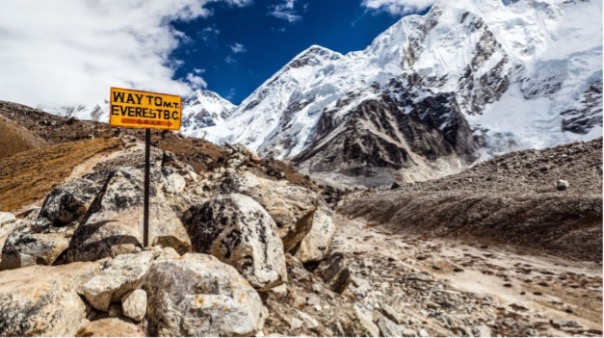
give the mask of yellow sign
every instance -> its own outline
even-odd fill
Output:
[[[180,96],[127,89],[112,87],[110,91],[110,126],[117,127],[168,130],[180,130],[181,125],[182,107],[182,99]]]

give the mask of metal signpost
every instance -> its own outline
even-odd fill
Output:
[[[110,126],[115,127],[145,129],[145,165],[144,188],[144,207],[143,222],[144,232],[143,247],[149,246],[149,206],[150,184],[150,149],[151,129],[162,130],[180,130],[181,125],[182,107],[182,97],[175,95],[166,94],[111,87],[110,93]]]

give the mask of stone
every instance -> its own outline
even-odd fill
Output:
[[[181,193],[185,190],[186,184],[184,177],[179,174],[175,173],[172,174],[166,177],[166,182],[164,186],[164,190],[168,193],[173,194],[177,194]]]
[[[337,252],[333,254],[328,258],[319,264],[315,272],[327,283],[334,292],[341,293],[347,288],[351,281],[351,275],[347,265],[347,261],[342,253]]]
[[[559,191],[564,191],[568,189],[569,187],[569,182],[561,179],[562,180],[558,180],[556,184],[556,189]]]
[[[379,337],[380,333],[380,330],[377,325],[372,322],[371,318],[366,315],[356,307],[355,308],[355,313],[357,317],[358,321],[358,322],[364,331],[365,334],[370,337]]]
[[[137,289],[123,296],[121,301],[122,305],[123,314],[127,317],[139,323],[144,317],[146,313],[147,303],[147,295],[145,291],[140,289]]]
[[[513,310],[518,311],[527,311],[529,310],[528,306],[523,303],[519,302],[517,302],[509,305]]]
[[[4,270],[20,268],[33,265],[52,265],[56,260],[69,246],[69,240],[64,234],[56,233],[30,234],[19,231],[15,231],[8,237],[2,250],[2,260],[0,263],[0,270]]]
[[[477,325],[479,326],[475,326],[472,328],[472,332],[475,337],[491,337],[491,331],[489,327],[485,325]]]
[[[138,326],[132,323],[116,318],[106,318],[90,322],[86,325],[78,330],[76,336],[79,337],[145,337],[144,331]]]
[[[314,318],[306,312],[300,311],[298,309],[297,314],[304,323],[304,326],[309,329],[315,329],[319,326],[319,322]]]
[[[380,307],[379,310],[384,316],[397,324],[401,324],[401,325],[405,322],[405,318],[398,312],[391,307],[384,303],[379,303]]]
[[[582,326],[579,324],[574,320],[556,319],[552,319],[551,321],[550,319],[550,323],[554,328],[558,329],[565,328],[579,328]]]
[[[428,331],[424,329],[420,329],[419,332],[418,331],[420,337],[428,337],[430,336],[428,332],[426,332]]]
[[[140,287],[147,272],[155,256],[153,252],[146,251],[136,254],[123,254],[107,262],[105,267],[101,273],[88,280],[82,287],[82,294],[91,306],[98,310],[107,311],[111,302],[121,300],[125,294]]]
[[[146,315],[148,335],[153,336],[249,336],[261,330],[268,313],[258,294],[242,276],[232,267],[209,255],[193,253],[188,253],[179,258],[153,263],[146,277],[143,287],[148,295],[147,317]]]
[[[66,256],[67,262],[82,261],[92,261],[108,257],[113,257],[121,254],[139,252],[143,245],[143,200],[141,187],[143,186],[142,171],[125,166],[108,177],[103,187],[72,237]],[[177,215],[169,207],[163,197],[157,195],[157,187],[152,186],[152,191],[149,220],[149,244],[173,247],[179,253],[189,252],[191,248],[190,240],[183,225]],[[154,175],[161,176],[156,170]]]
[[[415,331],[411,329],[403,329],[402,333],[402,337],[416,337],[417,335]]]
[[[78,289],[84,281],[99,272],[99,263],[75,263],[67,265],[49,267],[36,265],[20,269],[18,273],[11,271],[0,272],[0,336],[74,336],[86,317],[86,305],[77,293]]]
[[[286,181],[276,181],[259,177],[249,172],[245,172],[238,174],[230,174],[226,176],[221,185],[221,189],[223,193],[240,193],[251,197],[262,205],[274,220],[277,226],[277,231],[283,242],[285,252],[288,252],[297,246],[311,229],[312,223],[310,218],[312,217],[311,213],[315,211],[318,200],[317,194],[311,190],[301,187],[292,185]]]
[[[17,222],[17,218],[11,213],[7,212],[0,212],[0,227],[2,227],[6,225],[12,224]]]
[[[376,323],[380,331],[381,336],[386,337],[399,337],[403,336],[403,332],[404,328],[398,325],[384,316],[380,316]]]
[[[191,207],[183,216],[183,221],[191,240],[195,252],[210,254],[233,266],[258,290],[268,290],[287,281],[287,273],[282,242],[275,230],[275,223],[269,214],[251,197],[239,194],[231,194],[219,196],[202,204]]]
[[[35,227],[39,230],[47,229],[50,227],[62,227],[74,224],[83,217],[101,188],[98,184],[91,180],[83,178],[78,178],[53,188],[46,198],[39,213],[38,218],[35,222]]]
[[[329,250],[332,239],[336,231],[336,227],[333,218],[333,211],[332,211],[326,207],[319,207],[313,214],[310,231],[308,233],[302,240],[299,245],[295,250],[295,257],[303,263],[314,261],[320,261],[324,259]]]

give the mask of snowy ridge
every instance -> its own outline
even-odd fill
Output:
[[[191,130],[195,130],[215,125],[229,116],[229,114],[238,107],[214,92],[206,90],[197,90],[190,95],[183,98],[183,109],[182,126],[181,130],[186,133]],[[95,104],[72,107],[47,107],[41,106],[37,108],[52,114],[61,116],[74,117],[78,119],[105,122],[109,121],[109,103],[107,99]]]
[[[212,127],[189,131],[189,135],[198,136],[202,133],[213,142],[241,143],[265,156],[294,160],[312,148],[336,141],[338,134],[321,132],[321,125],[329,125],[334,130],[349,122],[356,108],[368,101],[387,95],[396,101],[399,114],[409,114],[418,102],[426,98],[454,92],[456,104],[471,128],[477,142],[481,149],[476,152],[476,156],[489,156],[526,148],[542,148],[580,140],[588,140],[602,136],[602,17],[593,13],[602,13],[602,2],[586,0],[519,0],[506,5],[499,0],[462,0],[458,1],[439,1],[425,16],[413,15],[403,18],[379,36],[364,50],[343,55],[319,46],[312,46],[297,56],[256,90],[226,119]],[[453,143],[459,156],[472,147],[471,143],[462,151]],[[447,126],[445,122],[437,128],[443,133]],[[402,84],[401,88],[393,90],[392,83]],[[327,113],[331,121],[323,122]],[[413,146],[408,151],[415,153]]]

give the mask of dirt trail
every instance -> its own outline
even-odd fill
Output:
[[[530,323],[535,330],[531,335],[602,335],[602,266],[592,262],[571,261],[556,257],[522,255],[500,248],[492,248],[476,243],[463,243],[451,240],[430,238],[425,236],[398,234],[380,227],[368,227],[361,220],[350,220],[338,214],[336,221],[339,227],[333,242],[333,250],[343,252],[360,261],[374,260],[380,257],[400,262],[404,270],[421,271],[446,284],[454,290],[475,295],[477,299],[494,299],[490,310],[500,318],[506,317],[503,323],[511,327],[514,323],[507,318],[513,318],[516,323]],[[389,297],[396,297],[397,289],[385,291]],[[438,333],[442,327],[428,333]],[[415,312],[422,311],[423,304]],[[560,327],[559,322],[568,325]],[[496,332],[505,335],[510,333]]]

